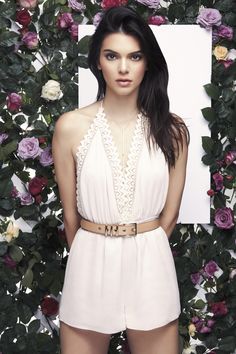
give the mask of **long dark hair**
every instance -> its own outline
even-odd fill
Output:
[[[169,99],[167,94],[168,76],[168,70],[166,61],[154,35],[152,31],[144,19],[131,8],[122,6],[111,8],[105,11],[99,24],[94,34],[91,38],[88,59],[88,64],[90,69],[95,76],[98,82],[98,89],[97,100],[103,99],[106,91],[106,83],[103,77],[101,70],[98,69],[98,65],[101,46],[104,39],[108,34],[120,32],[133,36],[138,40],[147,62],[147,70],[139,89],[137,104],[138,109],[149,118],[149,130],[148,137],[152,139],[161,149],[169,166],[174,166],[180,149],[183,148],[184,140],[189,141],[189,133],[184,123],[176,116],[169,112]]]

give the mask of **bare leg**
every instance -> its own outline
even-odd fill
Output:
[[[107,354],[109,346],[110,340],[110,334],[105,334],[89,330],[79,329],[70,326],[60,321],[60,330],[61,350],[61,354]]]
[[[178,354],[178,320],[174,320],[176,321],[171,322],[165,326],[151,330],[147,331],[128,329],[127,327],[126,332],[128,341],[130,349],[132,354]]]

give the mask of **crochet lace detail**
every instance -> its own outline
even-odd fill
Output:
[[[99,129],[103,139],[104,148],[112,169],[114,190],[116,198],[121,224],[130,222],[132,219],[132,209],[134,201],[134,197],[136,180],[136,173],[138,158],[140,155],[143,144],[144,134],[143,135],[144,127],[144,116],[140,113],[138,114],[129,152],[126,166],[123,171],[122,168],[119,154],[114,142],[109,124],[108,123],[103,107],[101,106],[98,111],[93,122],[90,126],[87,133],[81,141],[76,151],[77,163],[77,173],[76,192],[78,212],[82,215],[84,215],[84,209],[82,203],[82,196],[80,182],[81,171],[86,156],[93,138],[97,130]]]
[[[102,109],[99,113],[99,127],[100,125],[105,150],[110,162],[112,168],[114,188],[118,209],[120,216],[120,223],[128,223],[132,218],[132,210],[134,199],[135,188],[136,180],[136,173],[138,157],[140,156],[141,149],[143,144],[143,140],[144,136],[143,131],[144,127],[143,122],[143,115],[140,113],[138,114],[129,152],[126,166],[124,170],[122,170],[122,166],[118,151],[113,139],[110,127],[106,118],[106,115]]]

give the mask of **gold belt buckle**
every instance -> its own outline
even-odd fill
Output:
[[[112,225],[106,224],[105,227],[105,236],[111,236],[109,237],[117,236],[115,237],[119,236],[119,225]]]
[[[134,233],[130,235],[135,236],[137,235],[137,223],[133,223],[129,225],[132,225],[131,231],[134,232]]]

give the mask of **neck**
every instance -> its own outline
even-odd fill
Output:
[[[108,120],[114,121],[121,124],[126,122],[130,120],[135,120],[137,116],[138,112],[137,103],[137,95],[123,96],[118,96],[108,92],[107,91],[103,101],[103,106],[105,111],[108,118]]]

